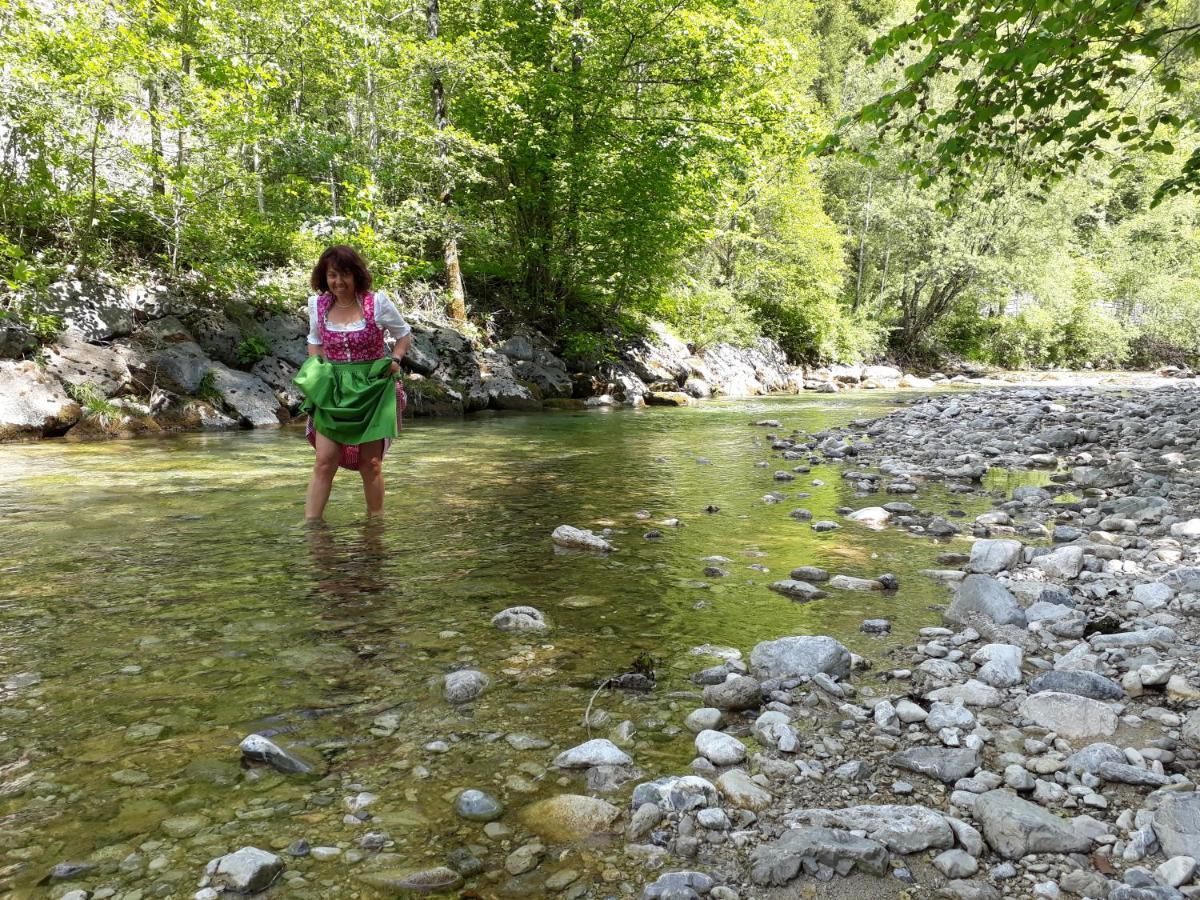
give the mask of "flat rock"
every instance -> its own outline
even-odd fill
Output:
[[[788,820],[804,820],[814,825],[866,832],[866,836],[885,845],[890,851],[901,854],[909,854],[931,849],[944,849],[952,847],[955,842],[954,831],[947,818],[938,812],[921,805],[888,805],[863,805],[837,809],[808,809],[788,816]]]
[[[974,813],[987,843],[1004,858],[1016,860],[1031,854],[1087,852],[1091,849],[1092,839],[1073,826],[1071,820],[1057,816],[1040,806],[1020,798],[1006,790],[993,790],[980,795],[976,802]]]
[[[980,759],[977,751],[965,748],[929,747],[913,747],[892,754],[888,758],[889,764],[901,769],[929,776],[945,783],[952,783],[973,774],[980,764]]]
[[[44,437],[63,433],[80,418],[81,409],[66,393],[61,383],[55,378],[44,372],[32,361],[0,360],[0,440],[25,437]]]
[[[588,530],[576,528],[568,525],[559,525],[552,533],[552,539],[554,543],[560,546],[597,552],[611,552],[616,548],[602,537]]]
[[[750,879],[755,885],[780,886],[788,884],[802,873],[815,876],[825,870],[830,870],[847,876],[856,868],[878,877],[887,871],[888,853],[883,845],[868,838],[858,837],[847,831],[811,826],[788,830],[777,840],[757,846],[751,857]]]
[[[770,589],[791,599],[801,601],[806,601],[823,598],[827,596],[826,592],[805,581],[793,579],[785,579],[774,582],[769,585]]]
[[[445,865],[432,868],[419,870],[413,869],[384,869],[370,872],[360,875],[360,880],[371,886],[390,893],[407,894],[430,894],[456,890],[462,886],[464,882],[462,875]]]
[[[1021,715],[1069,740],[1109,736],[1116,732],[1117,717],[1110,707],[1096,700],[1062,692],[1049,691],[1030,695],[1021,702],[1019,709]]]
[[[716,787],[706,779],[696,775],[669,776],[637,785],[632,796],[632,806],[636,809],[649,802],[664,810],[682,812],[697,809],[716,807],[720,805],[720,796]]]
[[[592,739],[559,754],[554,761],[554,765],[560,768],[588,768],[594,766],[622,766],[632,764],[633,759],[608,739]]]
[[[767,808],[773,800],[771,793],[753,781],[746,772],[740,769],[732,769],[722,774],[715,784],[720,793],[733,806],[758,812]]]
[[[1095,700],[1122,700],[1126,693],[1119,684],[1097,673],[1079,670],[1047,671],[1028,682],[1030,693],[1054,692],[1071,694]]]

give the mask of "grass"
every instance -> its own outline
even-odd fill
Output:
[[[195,396],[199,399],[215,404],[219,404],[223,402],[223,393],[216,387],[215,378],[216,373],[212,370],[208,370],[201,379],[195,392]]]
[[[66,384],[65,389],[68,394],[81,408],[84,418],[97,420],[101,425],[105,427],[124,418],[125,414],[124,410],[112,402],[94,385],[90,383],[84,383],[79,385]]]

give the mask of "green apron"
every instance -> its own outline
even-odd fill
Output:
[[[315,431],[340,444],[357,445],[381,439],[394,439],[397,435],[396,377],[391,373],[392,359],[388,357],[365,362],[330,362],[319,356],[310,356],[301,367],[293,381],[305,396],[300,408],[310,417]]]

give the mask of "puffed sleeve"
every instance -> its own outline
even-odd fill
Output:
[[[386,331],[393,341],[397,340],[411,333],[411,327],[404,319],[392,300],[385,294],[381,293],[376,295],[376,302],[375,317],[376,323]]]
[[[311,345],[319,345],[322,343],[320,333],[317,310],[317,295],[313,295],[309,298],[308,305],[309,331],[307,339],[307,343]]]

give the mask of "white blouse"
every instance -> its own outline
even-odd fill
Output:
[[[383,292],[375,293],[375,321],[390,337],[394,341],[411,333],[411,327],[403,318],[392,300]],[[318,295],[312,295],[308,302],[309,332],[307,340],[308,344],[321,345],[317,308]],[[345,325],[326,321],[325,326],[329,332],[351,332],[364,330],[366,326],[365,319],[361,319]]]

